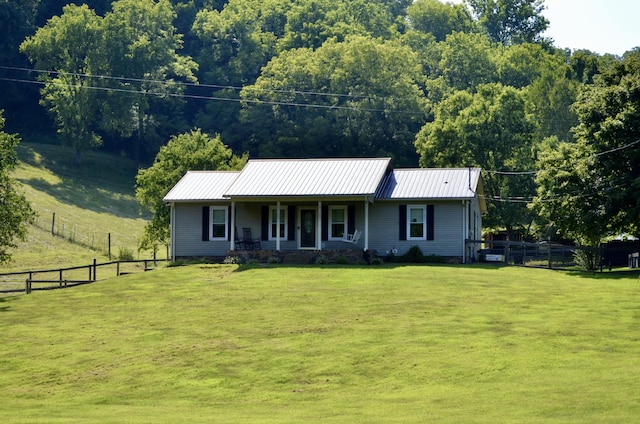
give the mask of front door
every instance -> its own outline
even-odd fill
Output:
[[[300,229],[301,233],[300,238],[300,248],[316,248],[316,209],[304,208],[300,210]]]

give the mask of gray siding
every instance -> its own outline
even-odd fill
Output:
[[[448,257],[461,257],[463,253],[462,229],[463,209],[462,202],[429,202],[406,201],[402,202],[378,202],[370,206],[369,228],[370,232],[369,248],[377,250],[379,255],[384,256],[396,248],[395,256],[404,254],[413,246],[417,245],[425,255],[433,254]],[[399,240],[399,208],[400,204],[425,205],[430,204],[434,205],[434,240]]]
[[[176,257],[198,257],[225,256],[229,247],[229,241],[202,241],[202,206],[211,206],[211,204],[175,204],[174,224],[175,232],[173,241]],[[228,203],[215,204],[228,207]]]
[[[423,253],[427,255],[433,254],[448,257],[461,257],[463,253],[463,202],[459,201],[380,201],[369,204],[369,249],[377,251],[379,255],[385,256],[394,249],[398,249],[396,255],[402,255],[415,245],[419,246]],[[193,256],[225,256],[230,247],[230,241],[201,241],[202,225],[202,207],[212,205],[203,203],[175,205],[175,246],[176,257]],[[399,240],[399,208],[401,204],[434,205],[434,240]],[[262,228],[262,207],[268,203],[248,203],[236,203],[236,217],[235,224],[240,238],[244,227],[251,227],[253,238],[261,238]],[[478,200],[472,200],[470,209],[469,238],[480,239],[482,220]],[[323,206],[336,205],[355,205],[355,228],[364,232],[365,214],[364,202],[323,202]],[[331,240],[322,241],[322,248],[334,250],[363,250],[365,238],[363,233],[357,244]],[[297,250],[299,245],[297,229],[294,238],[289,233],[289,240],[281,240],[281,250]],[[276,241],[261,240],[262,250],[276,250]],[[317,203],[301,203],[296,205],[296,230],[299,226],[297,209],[301,206],[316,206]],[[282,202],[282,207],[288,207],[291,203]],[[215,203],[215,205],[229,205],[229,203]],[[466,255],[473,255],[471,248]]]

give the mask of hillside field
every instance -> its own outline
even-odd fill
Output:
[[[239,268],[235,265],[192,265],[123,276],[85,286],[0,299],[0,316],[4,327],[0,335],[0,422],[59,423],[146,423],[150,422],[291,423],[309,422],[352,423],[637,423],[640,409],[640,286],[637,272],[593,274],[479,265],[451,266],[278,266]]]
[[[100,263],[108,260],[108,238],[111,233],[111,254],[113,259],[126,252],[133,253],[134,258],[152,258],[152,252],[137,252],[137,245],[148,217],[141,210],[135,198],[135,180],[136,170],[131,160],[123,157],[96,152],[87,152],[81,165],[76,164],[73,152],[61,146],[31,143],[22,143],[18,148],[19,163],[12,175],[38,215],[35,224],[30,226],[27,241],[19,243],[19,248],[12,251],[13,261],[0,267],[4,271],[39,269],[84,265],[89,264],[95,257]],[[164,246],[159,249],[159,257],[166,257]]]

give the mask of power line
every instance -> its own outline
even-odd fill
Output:
[[[79,77],[108,80],[113,80],[123,82],[140,82],[189,87],[206,88],[210,88],[220,90],[227,90],[240,91],[248,87],[226,85],[192,83],[180,81],[167,81],[139,78],[93,74],[67,72],[52,70],[44,70],[31,68],[15,67],[0,65],[0,69],[18,71],[30,73],[34,72],[40,74],[70,75]],[[294,94],[344,98],[363,99],[378,100],[379,97],[368,95],[349,94],[312,91],[260,88],[250,87],[254,90],[265,92],[285,94]],[[394,97],[387,97],[393,100],[406,100],[406,99]],[[27,80],[19,80],[25,82]]]

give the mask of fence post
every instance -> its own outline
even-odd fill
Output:
[[[109,231],[108,236],[108,256],[110,262],[112,260],[111,249],[111,234]]]
[[[29,278],[27,278],[25,282],[25,294],[30,294],[31,292],[31,279]]]
[[[51,230],[51,234],[54,235],[55,235],[55,217],[56,213],[54,212],[53,211],[52,221]]]
[[[551,250],[551,239],[549,236],[547,240],[548,256],[548,268],[551,269],[552,269],[552,265]]]
[[[97,261],[94,257],[93,262],[93,280],[91,281],[96,281],[97,279],[96,275],[97,267]]]
[[[117,272],[117,276],[120,276],[120,261],[117,261],[116,264]]]

